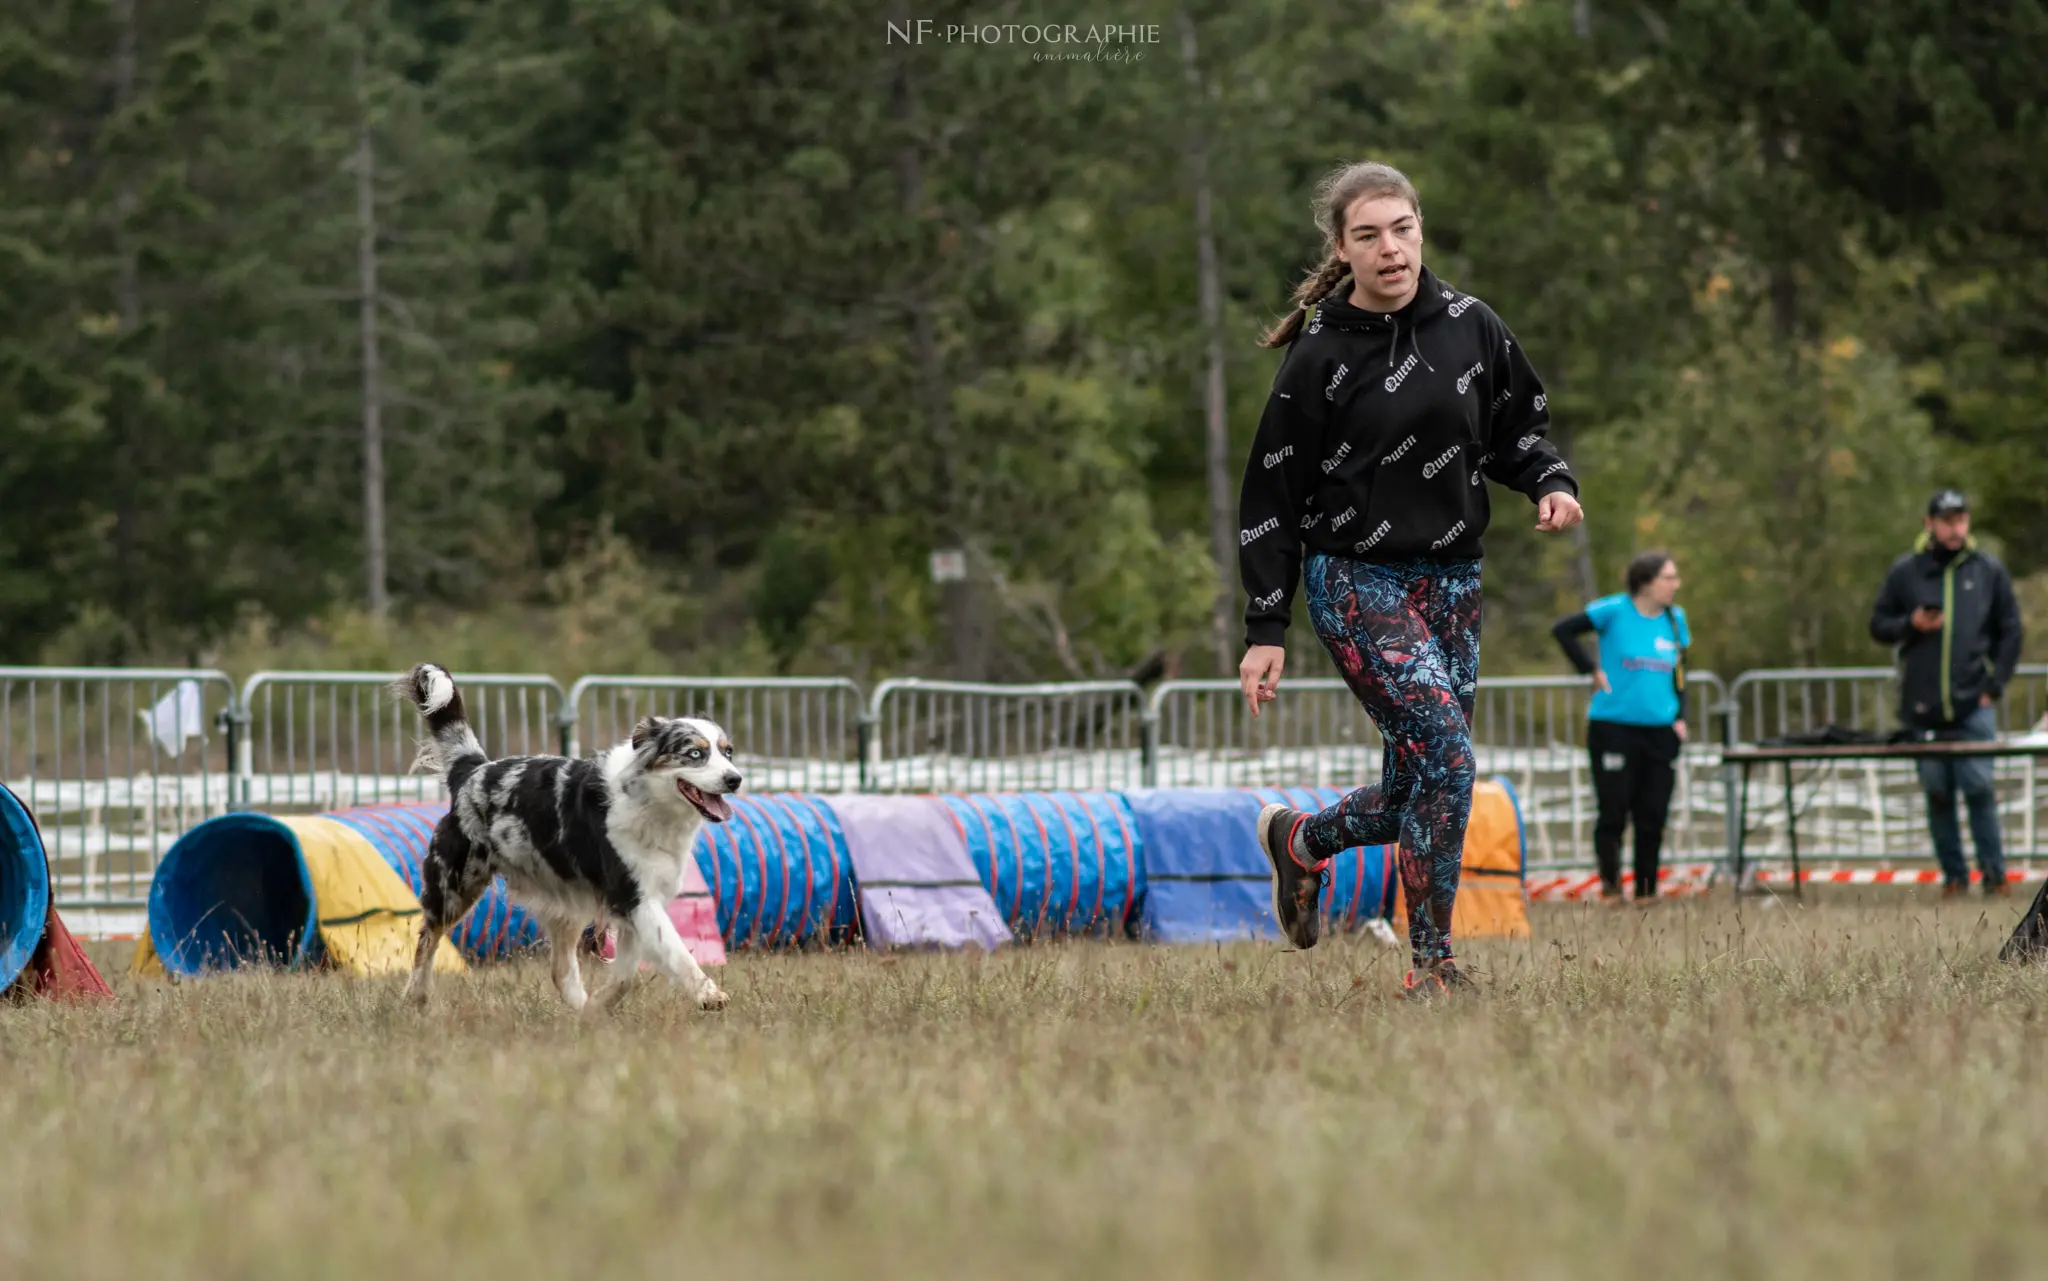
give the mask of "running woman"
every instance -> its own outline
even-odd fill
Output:
[[[1656,897],[1662,840],[1686,729],[1683,714],[1683,656],[1691,640],[1685,612],[1673,602],[1682,582],[1676,565],[1667,551],[1647,551],[1636,556],[1626,568],[1625,592],[1604,597],[1553,625],[1552,633],[1579,674],[1592,676],[1596,690],[1590,704],[1587,740],[1599,813],[1595,834],[1596,857],[1605,900],[1621,899],[1620,847],[1623,829],[1634,822],[1634,893],[1638,902]],[[1599,664],[1596,668],[1577,639],[1589,631],[1599,635]]]
[[[1295,290],[1295,308],[1265,337],[1264,346],[1287,348],[1258,428],[1241,489],[1240,569],[1249,600],[1240,686],[1254,716],[1277,695],[1297,579],[1305,582],[1312,628],[1384,738],[1382,778],[1315,815],[1272,804],[1260,814],[1257,834],[1272,864],[1274,916],[1296,949],[1316,946],[1329,861],[1342,848],[1397,842],[1413,966],[1403,983],[1409,996],[1426,997],[1471,984],[1454,962],[1451,924],[1476,769],[1469,731],[1479,663],[1481,537],[1489,522],[1488,477],[1535,502],[1539,531],[1558,532],[1583,519],[1573,475],[1548,442],[1545,389],[1510,331],[1484,302],[1447,286],[1423,265],[1420,202],[1408,178],[1387,165],[1365,161],[1330,172],[1318,186],[1314,208],[1328,253]]]

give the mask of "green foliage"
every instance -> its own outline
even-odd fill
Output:
[[[1699,362],[1680,367],[1667,393],[1619,430],[1599,457],[1589,486],[1610,516],[1599,542],[1603,590],[1619,590],[1622,566],[1635,550],[1654,545],[1673,550],[1686,581],[1684,592],[1699,643],[1694,656],[1701,667],[1729,673],[1771,666],[1868,664],[1885,660],[1867,632],[1869,609],[1886,567],[1913,542],[1925,497],[1938,472],[1936,443],[1925,417],[1915,409],[1897,360],[1844,334],[1820,348],[1784,347],[1764,328],[1743,324],[1744,305],[1727,294],[1704,306],[1703,322],[1716,336]]]
[[[715,648],[698,646],[706,614],[720,605],[689,592],[674,574],[648,563],[624,537],[601,527],[545,575],[541,589],[531,601],[501,600],[461,610],[424,607],[392,620],[378,620],[357,604],[341,604],[287,629],[261,610],[247,609],[203,660],[240,678],[264,669],[401,670],[429,655],[456,670],[543,672],[565,684],[587,674],[654,674],[669,671],[680,656],[690,670],[710,675],[737,675],[770,670],[771,648],[756,636]]]

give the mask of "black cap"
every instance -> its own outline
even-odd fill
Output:
[[[1969,507],[1966,498],[1960,491],[1950,488],[1938,491],[1929,500],[1927,511],[1928,516],[1937,516],[1969,511]]]

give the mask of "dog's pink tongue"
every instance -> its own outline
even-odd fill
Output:
[[[722,822],[731,818],[733,813],[732,807],[724,795],[714,794],[707,794],[705,808],[706,814],[715,821]]]

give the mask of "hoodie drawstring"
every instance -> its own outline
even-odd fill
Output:
[[[1398,347],[1399,329],[1398,320],[1391,315],[1387,318],[1394,333],[1389,345],[1388,365],[1390,369],[1394,364],[1394,357]],[[1421,355],[1416,334],[1419,325],[1411,325],[1410,330],[1411,351],[1423,365],[1433,373],[1436,372],[1433,366]]]

